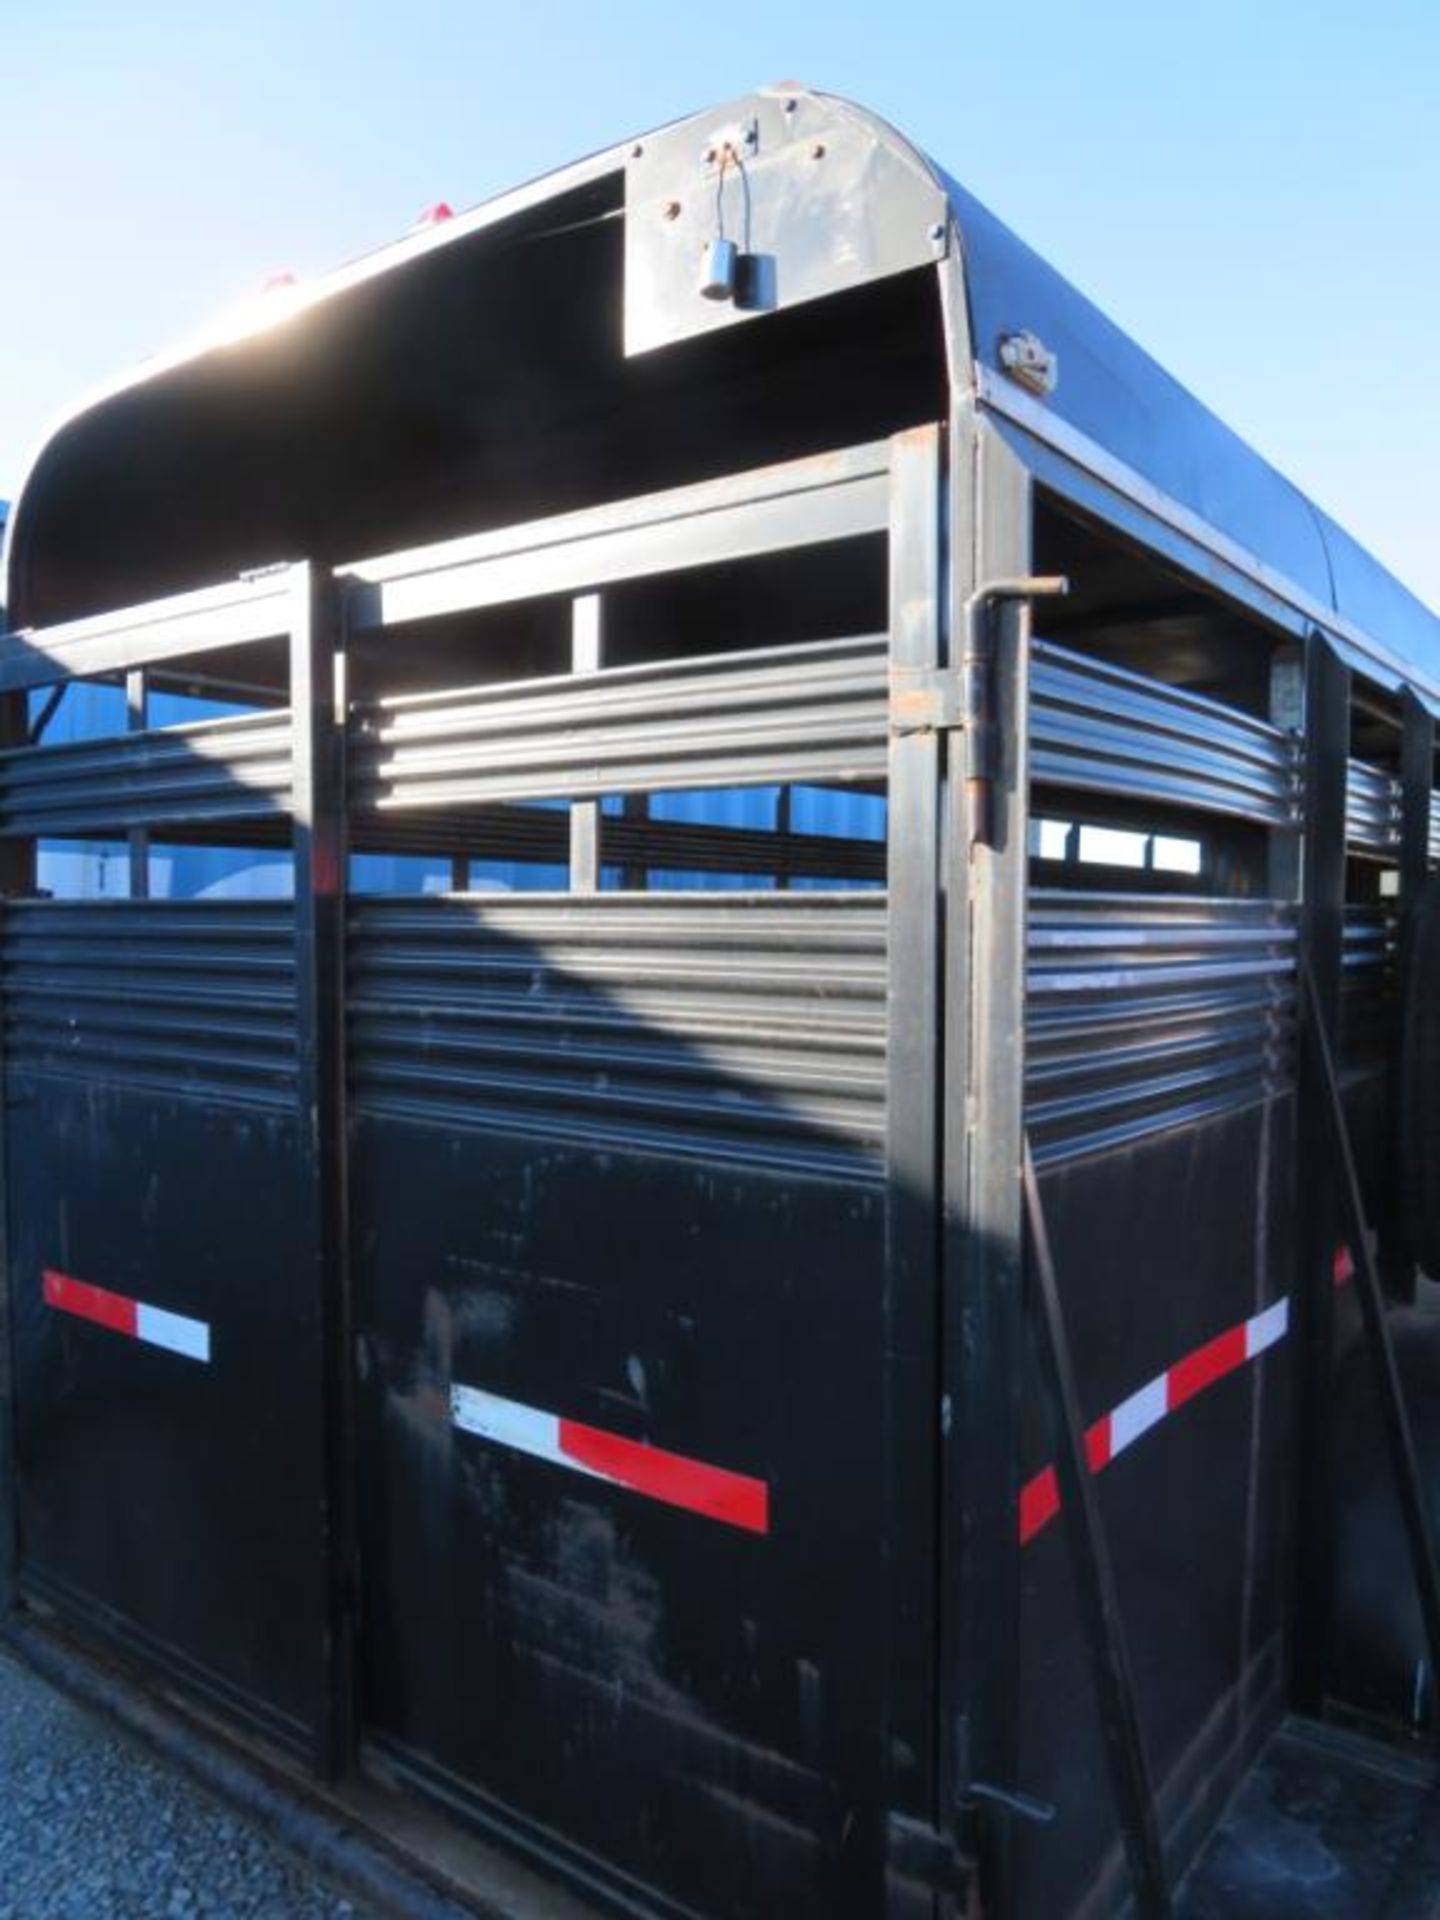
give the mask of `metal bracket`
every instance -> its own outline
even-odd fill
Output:
[[[890,673],[890,730],[897,735],[956,730],[965,725],[965,704],[961,676],[952,668],[931,668],[892,666]]]

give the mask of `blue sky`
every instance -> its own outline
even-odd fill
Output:
[[[772,80],[794,79],[864,99],[927,148],[1424,596],[1440,607],[1440,112],[1440,0],[1153,0],[959,0],[946,7],[895,0],[867,8],[808,0],[729,0],[715,7],[633,0],[388,1],[258,0],[207,6],[160,0],[0,0],[0,120],[6,144],[4,296],[0,303],[0,491],[12,491],[45,424],[91,386],[188,333],[281,270],[312,273],[385,242],[439,198],[460,207],[590,150]]]

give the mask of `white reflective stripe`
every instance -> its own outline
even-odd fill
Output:
[[[141,1303],[136,1303],[136,1338],[192,1359],[208,1364],[210,1360],[210,1330],[207,1323]]]
[[[451,1389],[452,1418],[457,1428],[544,1461],[567,1466],[576,1471],[589,1471],[561,1451],[559,1417],[472,1387],[456,1384]]]
[[[1284,1338],[1288,1330],[1288,1298],[1282,1298],[1246,1323],[1246,1358],[1253,1358]]]
[[[1110,1454],[1112,1459],[1164,1418],[1168,1410],[1167,1376],[1160,1375],[1116,1406],[1110,1415]]]

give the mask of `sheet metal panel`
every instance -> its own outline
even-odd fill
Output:
[[[1136,1678],[1146,1746],[1173,1861],[1189,1860],[1280,1714],[1284,1680],[1284,1600],[1293,1487],[1289,1455],[1289,1345],[1284,1341],[1189,1397],[1113,1460],[1095,1481]],[[1158,1374],[1286,1295],[1294,1273],[1293,1098],[1262,1101],[1050,1166],[1042,1180],[1085,1421],[1121,1405]],[[1021,1782],[1058,1811],[1050,1826],[1026,1825],[1018,1856],[1020,1920],[1124,1912],[1128,1893],[1062,1526],[1048,1526],[1023,1550]],[[1022,1461],[1023,1477],[1054,1456],[1052,1439],[1035,1382]]]
[[[885,902],[877,898],[591,896],[508,902],[356,903],[350,953],[353,1257],[361,1342],[361,1519],[367,1568],[364,1667],[367,1738],[388,1769],[593,1882],[602,1870],[654,1913],[868,1915],[880,1910],[884,1808],[879,1790],[885,1500],[879,1432],[883,1389]],[[764,1488],[741,1526],[584,1470],[595,1444],[628,1461],[677,1460]]]
[[[11,1188],[9,1294],[18,1357],[16,1435],[22,1590],[58,1609],[66,1623],[140,1659],[147,1671],[206,1699],[232,1719],[304,1752],[316,1710],[318,1452],[311,1423],[318,1396],[318,1326],[294,1226],[301,1207],[294,1105],[293,976],[288,909],[10,901],[4,911],[6,1103],[24,1122],[6,1132],[6,1174]]]

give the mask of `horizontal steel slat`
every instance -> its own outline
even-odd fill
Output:
[[[355,631],[544,596],[591,589],[627,580],[883,532],[888,526],[890,449],[882,442],[736,475],[352,564],[339,574],[349,589],[350,623]]]
[[[295,1073],[293,918],[285,903],[87,901],[6,903],[0,925],[0,958],[4,971],[5,1044],[13,1064],[34,1072],[282,1108],[294,1101]]]
[[[1296,1006],[1296,929],[1294,908],[1280,903],[1046,892],[1033,895],[1029,941],[1026,1085],[1027,1114],[1040,1158],[1052,1161],[1133,1143],[1161,1131],[1232,1113],[1285,1092],[1292,1085]]]
[[[848,1179],[879,1180],[883,1170],[886,990],[884,897],[839,902],[770,895],[649,899],[605,895],[489,902],[471,898],[357,902],[350,920],[349,955],[352,1095],[358,1110],[598,1144],[815,1171]]]
[[[1300,753],[1298,741],[1282,730],[1209,699],[1045,642],[1037,642],[1033,653],[1031,778],[1035,784],[1067,787],[1238,816],[1280,828],[1297,824],[1300,810]]]
[[[874,637],[626,669],[380,703],[356,712],[349,751],[351,803],[358,814],[401,806],[476,804],[614,793],[740,786],[812,779],[857,780],[884,776],[888,749],[887,643]]]
[[[1352,850],[1382,856],[1399,852],[1402,828],[1402,794],[1399,780],[1381,769],[1353,758],[1347,763],[1346,809],[1346,843]]]
[[[0,752],[0,833],[12,835],[104,833],[138,825],[155,826],[256,817],[286,812],[291,801],[290,716],[266,714],[59,745],[27,747]]]
[[[9,691],[99,674],[288,635],[295,614],[295,573],[287,567],[258,576],[45,628],[0,635],[0,690]]]

